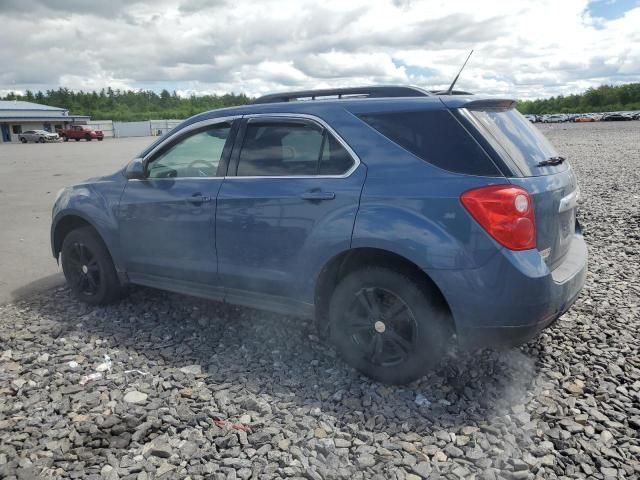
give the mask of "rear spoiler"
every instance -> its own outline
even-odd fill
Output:
[[[440,97],[445,105],[450,108],[465,108],[469,110],[477,110],[506,111],[515,108],[517,102],[512,99],[493,99],[489,98],[481,99],[475,99],[467,97],[452,97]]]

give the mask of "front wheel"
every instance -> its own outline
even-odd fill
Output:
[[[77,142],[80,141],[80,138],[75,138],[76,143]]]
[[[330,337],[340,354],[347,363],[374,380],[391,384],[405,384],[422,377],[440,361],[451,334],[449,314],[438,293],[422,282],[393,269],[381,267],[372,267],[351,272],[338,284],[331,298],[329,311]]]
[[[68,142],[69,140],[70,139],[66,136],[64,136],[62,137],[64,142]]]
[[[75,297],[84,302],[91,304],[109,304],[121,297],[122,289],[112,259],[104,243],[92,227],[84,227],[72,231],[64,238],[61,254],[61,263],[66,280]]]
[[[40,143],[45,143],[45,139],[42,137],[40,137],[38,141]]]
[[[21,137],[20,140],[23,144],[26,144],[27,143],[27,139],[25,137]]]

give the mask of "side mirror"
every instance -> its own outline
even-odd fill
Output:
[[[145,179],[145,167],[142,158],[135,158],[128,164],[126,168],[125,173],[127,179]]]

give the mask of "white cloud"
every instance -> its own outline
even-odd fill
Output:
[[[413,83],[430,89],[447,87],[470,49],[476,50],[457,87],[483,93],[529,98],[571,93],[604,83],[640,82],[640,5],[612,20],[591,17],[588,0],[540,0],[536,2],[487,2],[438,0],[330,0],[323,2],[301,0],[231,1],[181,1],[159,0],[153,3],[114,1],[88,5],[82,0],[62,0],[54,3],[43,0],[4,0],[0,16],[0,91],[68,87],[76,89],[119,88],[173,88],[185,94],[230,91],[257,94],[279,90],[365,84]]]

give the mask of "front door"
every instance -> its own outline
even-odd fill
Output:
[[[236,141],[228,175],[225,179],[219,193],[216,217],[216,242],[218,250],[220,281],[224,285],[227,297],[242,301],[243,291],[309,301],[299,295],[308,278],[302,278],[314,258],[321,258],[329,244],[348,247],[364,178],[364,167],[358,170],[356,161],[347,151],[345,146],[321,124],[307,119],[292,117],[267,117],[257,116],[248,119],[241,129],[242,140]]]
[[[146,160],[146,179],[128,181],[119,206],[120,238],[129,277],[135,282],[145,283],[169,280],[213,285],[217,284],[217,264],[214,231],[215,200],[226,170],[224,159],[226,152],[225,147],[231,136],[231,124],[226,122],[201,127],[168,139],[166,144]]]

